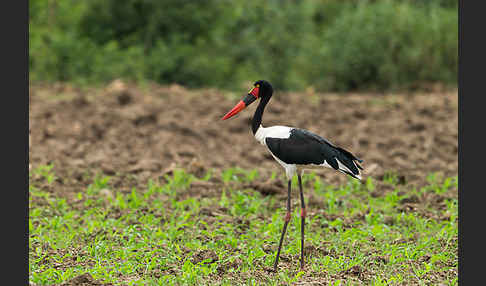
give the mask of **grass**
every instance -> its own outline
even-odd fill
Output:
[[[148,181],[146,189],[122,193],[110,185],[110,177],[97,175],[86,189],[71,195],[57,195],[42,188],[55,182],[56,177],[51,166],[41,166],[31,172],[29,192],[29,280],[37,285],[60,284],[86,272],[104,283],[128,285],[276,285],[318,281],[333,285],[401,285],[457,285],[457,247],[458,229],[457,178],[441,178],[433,173],[428,176],[429,185],[418,189],[401,184],[397,176],[390,172],[380,182],[369,177],[362,183],[350,179],[347,184],[340,186],[325,185],[313,172],[303,177],[308,214],[306,225],[306,272],[299,271],[300,235],[300,210],[296,180],[293,181],[292,216],[282,250],[279,273],[271,273],[265,270],[272,267],[285,213],[285,189],[281,194],[266,196],[247,186],[259,179],[257,170],[228,169],[218,175],[211,173],[200,179],[182,170],[176,170],[160,182]],[[217,190],[210,186],[197,193],[193,192],[195,185],[218,178]],[[374,196],[380,183],[389,186],[389,191]],[[274,174],[271,179],[284,181]]]

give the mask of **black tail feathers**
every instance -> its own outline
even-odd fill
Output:
[[[363,168],[356,162],[357,160],[360,164],[364,161],[358,158],[348,151],[342,148],[338,147],[335,148],[339,151],[339,154],[337,158],[348,170],[342,170],[343,172],[348,174],[357,179],[361,179],[360,172],[358,169],[363,170]]]
[[[358,158],[348,151],[340,147],[336,147],[337,149],[338,150],[348,157],[352,160],[355,160],[359,162],[360,163],[361,163],[364,161]]]

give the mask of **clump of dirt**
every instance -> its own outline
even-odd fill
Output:
[[[200,251],[199,251],[192,257],[191,262],[194,264],[200,263],[201,262],[209,264],[213,263],[217,261],[218,261],[218,255],[212,250],[202,250]]]
[[[104,286],[115,285],[111,283],[105,284],[104,284],[94,279],[89,273],[87,273],[77,276],[70,280],[66,282],[61,284],[61,286]]]
[[[314,254],[326,256],[331,254],[330,253],[329,250],[324,247],[326,246],[322,246],[316,247],[313,245],[306,245],[305,248],[304,252],[306,256],[314,255]]]
[[[230,167],[257,168],[263,182],[275,171],[283,176],[283,170],[263,146],[255,142],[249,123],[257,104],[252,105],[230,120],[222,121],[221,117],[237,103],[238,99],[228,99],[222,91],[210,90],[187,90],[179,86],[153,86],[146,90],[117,81],[104,89],[80,90],[71,87],[31,86],[31,101],[29,117],[30,131],[30,146],[29,158],[32,169],[42,164],[53,163],[56,175],[64,180],[54,182],[50,191],[65,193],[84,190],[94,174],[101,173],[118,178],[118,190],[140,187],[150,179],[159,180],[164,174],[177,167],[192,170],[197,177],[203,177],[209,170],[213,170],[213,176],[219,176],[217,172]],[[347,149],[363,160],[364,177],[382,178],[386,172],[393,171],[401,184],[424,185],[428,173],[437,172],[445,176],[457,175],[458,129],[457,92],[442,93],[386,95],[370,94],[330,94],[284,93],[276,91],[263,117],[263,126],[280,125],[300,127],[321,135],[337,145]],[[346,183],[347,177],[330,169],[324,169],[318,173],[326,184]],[[257,182],[254,187],[265,195],[272,195],[286,190],[276,190],[280,186]]]
[[[219,275],[225,274],[227,272],[231,269],[237,269],[243,264],[242,260],[238,257],[237,257],[232,261],[230,263],[230,261],[223,263],[220,264],[217,269]]]

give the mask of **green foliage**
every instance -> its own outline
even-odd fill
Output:
[[[161,83],[177,83],[192,87],[211,86],[234,89],[257,79],[264,78],[270,80],[277,89],[295,90],[313,86],[319,90],[339,90],[404,87],[423,82],[439,82],[455,84],[457,72],[458,30],[457,1],[444,0],[426,1],[420,0],[340,1],[336,0],[320,1],[241,1],[137,0],[75,1],[38,0],[29,2],[30,29],[29,54],[30,78],[34,81],[70,81],[82,83],[102,83],[118,78],[140,81],[149,80]]]
[[[52,164],[48,164],[50,165],[43,165],[33,170],[33,175],[35,175],[41,177],[46,180],[48,184],[51,184],[56,178],[56,177],[52,171],[52,168],[55,166]],[[32,176],[32,174],[28,174],[31,176]]]
[[[426,211],[405,211],[396,206],[407,194],[402,195],[396,190],[382,196],[372,196],[369,189],[380,183],[369,177],[364,185],[354,180],[340,187],[324,185],[314,173],[304,175],[303,179],[309,213],[306,224],[306,271],[298,271],[298,257],[300,250],[300,211],[298,198],[292,202],[292,217],[285,240],[279,274],[268,273],[262,270],[272,266],[285,215],[285,200],[272,196],[265,196],[257,191],[243,188],[256,177],[256,172],[239,169],[227,169],[223,176],[228,181],[221,185],[223,198],[217,194],[213,196],[188,196],[192,183],[200,179],[182,170],[176,171],[159,184],[149,180],[146,189],[121,192],[115,189],[112,197],[101,191],[111,188],[110,177],[96,176],[91,184],[74,199],[38,190],[37,184],[32,181],[29,192],[29,281],[38,285],[62,284],[86,272],[105,283],[136,285],[269,285],[296,284],[330,278],[329,285],[353,285],[359,282],[371,285],[410,284],[457,285],[457,261],[458,213],[457,190],[448,189],[442,193],[448,198],[443,204]],[[429,177],[430,185],[423,191],[434,193],[437,186],[457,187],[456,178],[440,179],[432,173]],[[353,274],[345,274],[355,266],[366,271],[368,281],[352,280]],[[51,173],[50,166],[42,166],[33,175]],[[397,188],[399,183],[387,177],[386,182]],[[181,195],[176,200],[167,195],[175,193]],[[399,185],[408,193],[408,186]]]
[[[452,83],[456,82],[458,32],[456,11],[435,7],[431,9],[418,8],[408,4],[391,1],[379,1],[372,3],[362,2],[353,9],[345,10],[337,20],[330,26],[325,35],[325,42],[329,44],[322,46],[321,56],[328,64],[323,66],[319,73],[329,75],[320,81],[316,77],[316,82],[326,88],[336,88],[340,90],[345,90],[357,88],[377,88],[386,89],[420,83],[419,81]]]

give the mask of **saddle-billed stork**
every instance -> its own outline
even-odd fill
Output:
[[[301,208],[301,245],[300,268],[304,269],[304,229],[306,213],[301,176],[305,169],[311,169],[323,167],[328,167],[349,175],[357,179],[361,180],[360,170],[364,169],[357,162],[361,163],[362,161],[349,152],[344,149],[334,145],[325,139],[313,133],[306,130],[284,126],[274,126],[265,128],[261,125],[262,117],[265,108],[272,96],[273,92],[273,88],[269,82],[264,80],[260,80],[255,82],[253,87],[245,97],[231,110],[221,120],[225,120],[235,115],[258,99],[261,99],[252,119],[252,130],[256,140],[266,147],[277,162],[284,167],[288,183],[287,210],[284,224],[274,265],[274,269],[276,272],[282,244],[291,215],[291,181],[294,175],[297,173],[300,192]]]

